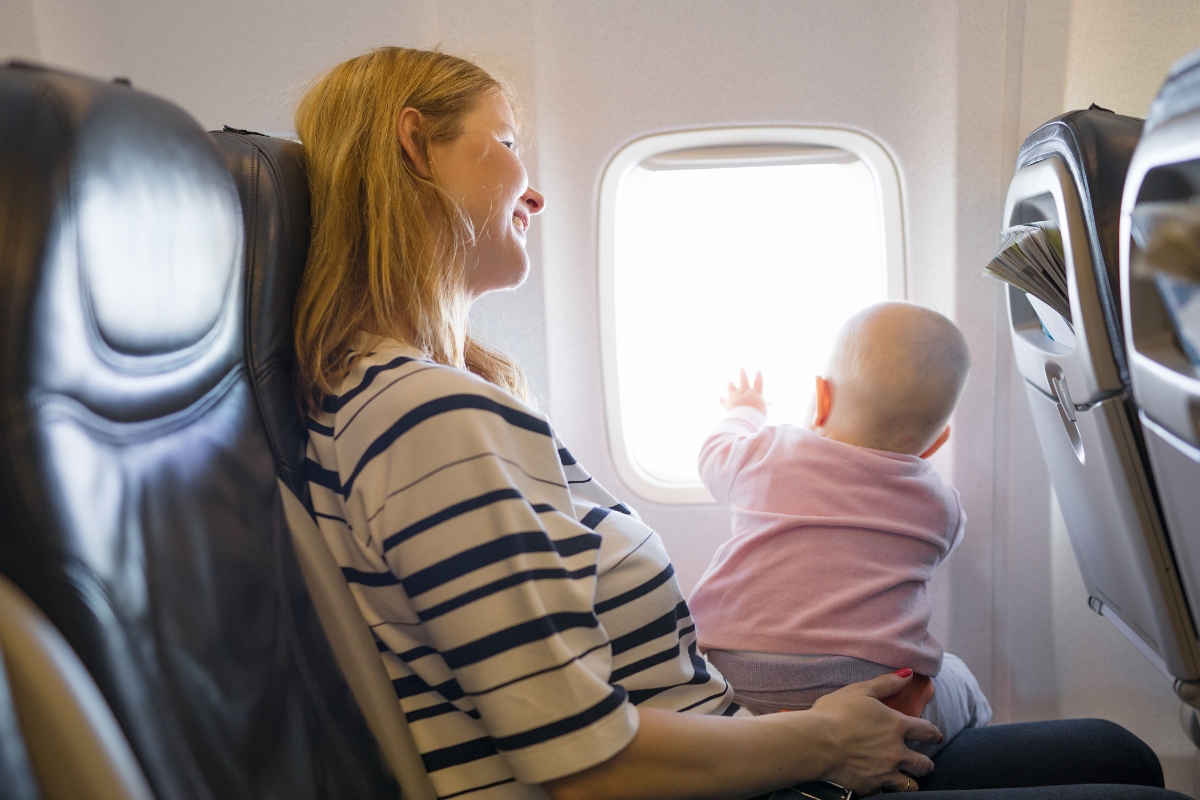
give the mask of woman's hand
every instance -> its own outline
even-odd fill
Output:
[[[910,683],[910,678],[889,674],[864,683],[853,684],[824,697],[809,711],[773,714],[752,718],[724,718],[640,708],[640,725],[634,740],[614,757],[587,770],[542,784],[554,800],[669,800],[676,797],[697,800],[756,797],[782,787],[825,778],[864,795],[885,788],[897,790],[915,789],[915,782],[901,771],[920,777],[932,770],[932,761],[904,746],[904,739],[933,742],[942,736],[931,723],[904,715],[883,705],[879,699],[897,693]]]
[[[823,777],[861,794],[867,794],[882,789],[903,791],[915,789],[915,782],[909,776],[922,776],[933,770],[931,759],[907,748],[903,742],[907,740],[930,743],[941,741],[942,735],[932,723],[902,714],[887,707],[880,701],[904,690],[913,678],[909,669],[905,677],[891,672],[869,681],[849,685],[819,699],[808,713],[823,716],[832,738],[831,749],[839,755],[836,764]]]

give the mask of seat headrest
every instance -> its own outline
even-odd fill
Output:
[[[1171,119],[1200,109],[1200,48],[1179,59],[1172,67],[1167,79],[1159,91],[1150,108],[1146,121],[1146,133]]]
[[[262,387],[288,382],[290,290],[275,290],[269,269],[247,276],[241,202],[227,163],[210,138],[182,110],[149,95],[54,70],[0,67],[0,426],[0,570],[18,584],[58,627],[99,685],[159,800],[263,797],[293,800],[395,798],[399,793],[321,630],[286,528],[271,450],[276,444]],[[255,205],[255,225],[275,224]],[[256,298],[253,312],[241,300],[247,290]]]
[[[306,260],[310,234],[309,189],[302,147],[297,142],[229,128],[210,135],[227,161],[241,198],[246,230],[247,354],[255,396],[281,479],[307,506],[309,493],[303,467],[307,438],[293,386],[294,366],[293,310]]]
[[[1073,177],[1083,207],[1082,214],[1087,233],[1089,249],[1106,327],[1122,381],[1128,383],[1119,297],[1119,270],[1118,251],[1120,208],[1125,178],[1133,152],[1141,134],[1142,120],[1117,114],[1093,105],[1090,109],[1068,112],[1042,125],[1027,137],[1019,152],[1016,166],[1017,170],[1052,157],[1059,157]]]
[[[218,384],[239,361],[241,333],[239,263],[242,257],[241,211],[237,193],[221,155],[182,109],[131,89],[61,72],[19,65],[0,68],[0,224],[7,245],[0,258],[7,297],[25,299],[0,325],[0,335],[7,342],[32,342],[33,360],[3,378],[42,393],[64,397],[105,419],[134,423],[182,410]],[[11,239],[25,246],[7,247]]]

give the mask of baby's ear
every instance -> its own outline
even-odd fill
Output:
[[[817,376],[815,380],[815,404],[812,422],[812,428],[816,430],[824,426],[828,420],[832,404],[832,388],[827,380],[821,376]]]
[[[940,449],[948,440],[950,436],[951,429],[948,424],[939,436],[919,457],[922,459],[926,459],[930,457]]]

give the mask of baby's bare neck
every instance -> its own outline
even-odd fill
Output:
[[[843,443],[875,450],[911,455],[920,455],[929,444],[913,435],[904,433],[897,434],[895,430],[879,424],[879,416],[868,410],[835,407],[822,427],[813,429],[817,434],[829,439]]]

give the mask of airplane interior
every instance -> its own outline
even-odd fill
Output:
[[[935,310],[956,323],[970,352],[970,371],[941,448],[927,458],[960,498],[966,528],[928,584],[929,633],[967,665],[994,710],[991,725],[1095,717],[1120,724],[1155,751],[1168,789],[1200,798],[1200,13],[1194,0],[596,0],[361,0],[339,3],[0,0],[0,798],[15,800],[190,800],[551,797],[535,785],[457,786],[445,773],[458,751],[421,746],[433,704],[414,709],[422,691],[450,709],[469,691],[397,676],[390,651],[321,515],[311,447],[325,428],[298,405],[294,318],[319,210],[293,111],[318,75],[382,45],[437,50],[475,62],[501,81],[516,119],[516,150],[544,204],[520,219],[529,272],[519,287],[485,294],[470,309],[470,330],[514,358],[529,381],[531,406],[553,422],[564,469],[578,462],[659,536],[686,599],[731,537],[738,511],[718,502],[695,464],[737,370],[762,371],[771,424],[810,425],[814,377],[824,374],[842,322],[875,303],[900,300]]]

